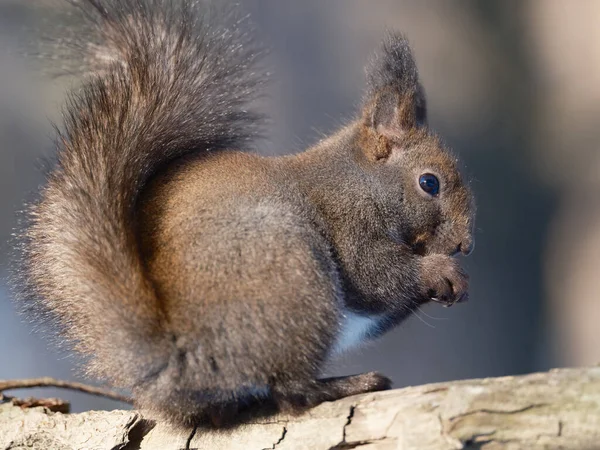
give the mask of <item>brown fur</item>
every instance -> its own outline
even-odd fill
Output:
[[[58,140],[58,163],[31,214],[31,225],[25,233],[26,278],[36,311],[48,311],[88,360],[89,373],[132,389],[138,406],[156,411],[176,423],[197,423],[211,418],[218,425],[255,403],[272,402],[281,409],[297,410],[339,397],[389,387],[389,380],[374,373],[319,381],[321,366],[330,358],[349,314],[378,318],[364,338],[374,338],[403,320],[416,306],[432,299],[451,304],[466,298],[467,279],[453,255],[472,251],[474,210],[471,193],[459,174],[456,160],[426,126],[425,98],[406,39],[391,34],[369,68],[369,86],[360,118],[302,154],[270,159],[242,152],[260,128],[260,117],[244,106],[256,96],[260,76],[252,69],[257,54],[237,25],[227,31],[203,23],[197,7],[184,1],[181,6],[159,0],[86,0],[83,5],[101,39],[102,54],[114,56],[69,102],[65,127]],[[432,198],[420,188],[417,180],[422,173],[434,173],[441,182],[440,194]]]

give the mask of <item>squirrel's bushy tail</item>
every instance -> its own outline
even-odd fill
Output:
[[[247,109],[264,78],[253,69],[259,55],[233,15],[196,1],[148,0],[81,0],[77,3],[89,27],[81,36],[95,36],[93,42],[74,43],[93,72],[80,89],[70,95],[64,113],[64,124],[57,136],[57,161],[38,202],[30,208],[29,226],[23,234],[26,291],[37,300],[27,302],[34,312],[47,313],[62,325],[63,336],[75,341],[75,347],[89,357],[88,368],[94,375],[110,379],[118,385],[131,387],[153,377],[166,367],[173,356],[174,340],[167,334],[160,301],[146,277],[138,249],[134,211],[138,195],[150,176],[168,161],[188,153],[247,147],[261,130],[262,116]]]

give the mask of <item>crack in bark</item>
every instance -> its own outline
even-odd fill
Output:
[[[337,450],[349,448],[354,448],[352,447],[347,447],[346,436],[346,431],[347,427],[351,424],[357,405],[351,405],[349,411],[349,413],[347,417],[347,422],[344,424],[343,429],[342,441],[329,449],[330,450]]]
[[[357,408],[358,404],[350,406],[349,414],[347,417],[347,422],[344,424],[342,441],[338,444],[329,450],[345,450],[354,449],[366,445],[377,442],[388,440],[395,440],[395,438],[391,438],[387,435],[389,430],[401,412],[396,413],[383,437],[351,442],[347,442],[347,427],[351,424],[354,417],[356,408]]]
[[[347,428],[351,423],[355,413],[356,405],[351,405],[350,407],[349,414],[347,417],[347,421],[343,428],[343,435],[341,444],[345,444],[346,442],[346,430]]]
[[[269,448],[264,448],[261,450],[273,450],[284,440],[286,436],[288,431],[286,427],[284,425],[281,437],[279,438],[277,442],[276,442]]]
[[[341,443],[330,449],[331,450],[346,450],[358,448],[362,446],[367,445],[378,442],[387,441],[394,441],[398,439],[392,438],[385,436],[385,437],[369,439],[365,440],[350,442]]]
[[[423,395],[435,393],[440,392],[444,392],[449,390],[449,388],[445,386],[441,387],[439,387],[423,391]]]
[[[472,445],[485,443],[494,441],[492,440],[494,439],[486,439],[482,440],[479,438],[484,438],[489,437],[495,435],[497,430],[496,430],[485,433],[481,432],[482,433],[474,433],[472,436],[465,440],[462,440],[463,444],[468,446],[472,446]]]
[[[197,432],[198,428],[199,427],[195,426],[186,441],[186,443],[185,450],[190,450],[191,443]]]
[[[563,429],[563,425],[564,425],[562,420],[559,420],[558,423],[558,428],[557,437],[561,437],[562,435]]]
[[[363,446],[382,441],[387,440],[387,438],[383,438],[371,439],[367,440],[359,441],[348,443],[344,443],[336,446],[331,449],[332,450],[349,450],[358,448]],[[391,440],[393,439],[388,439]]]
[[[136,413],[126,425],[125,428],[127,430],[126,437],[127,442],[114,448],[116,449],[123,450],[139,450],[144,437],[156,426],[156,422],[143,418]]]
[[[516,414],[524,412],[529,410],[538,408],[543,407],[549,405],[546,403],[540,403],[538,404],[532,404],[518,409],[510,410],[502,410],[486,409],[484,408],[470,411],[460,414],[451,417],[447,419],[450,422],[466,417],[477,414],[481,413],[488,414],[500,414],[505,415]]]

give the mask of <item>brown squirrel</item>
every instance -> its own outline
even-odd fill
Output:
[[[417,306],[432,300],[449,305],[467,298],[468,279],[454,256],[473,249],[474,201],[452,155],[427,126],[425,97],[409,45],[402,35],[389,34],[367,69],[368,86],[360,115],[341,130],[303,153],[282,157],[262,157],[247,151],[263,131],[263,117],[249,106],[260,93],[264,77],[256,67],[261,54],[239,22],[228,13],[205,16],[198,2],[157,0],[82,0],[80,4],[95,40],[78,45],[94,72],[69,98],[57,141],[57,160],[37,203],[29,208],[29,226],[22,232],[27,306],[37,314],[54,319],[62,333],[86,358],[87,373],[132,390],[136,404],[179,424],[220,423],[256,403],[271,402],[281,410],[296,411],[345,396],[390,388],[390,379],[375,373],[319,380],[324,363],[335,354],[366,340],[376,338],[405,319]]]

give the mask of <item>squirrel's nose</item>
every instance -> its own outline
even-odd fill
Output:
[[[474,240],[469,238],[464,240],[460,243],[459,244],[457,248],[457,253],[459,252],[466,256],[470,255],[472,252],[474,248]]]

